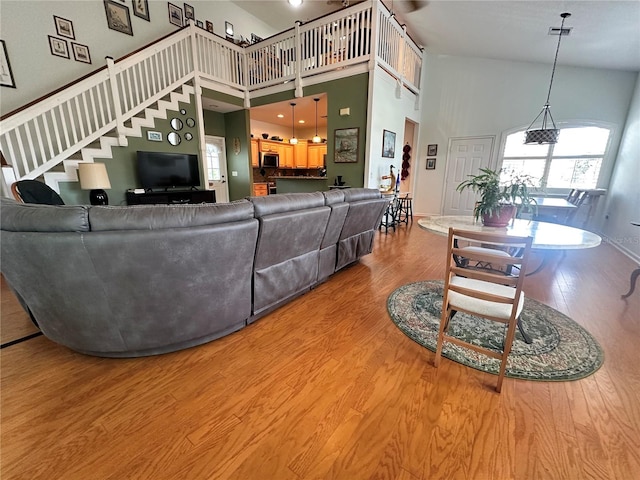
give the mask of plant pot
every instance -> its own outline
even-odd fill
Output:
[[[510,222],[515,215],[518,208],[514,205],[502,205],[493,215],[487,214],[483,214],[482,217],[483,225],[490,227],[506,227]]]

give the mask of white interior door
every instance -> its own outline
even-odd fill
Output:
[[[478,173],[480,169],[490,167],[493,146],[495,137],[485,137],[455,138],[449,140],[449,148],[447,158],[447,165],[443,197],[443,215],[472,215],[477,195],[468,189],[461,193],[455,188],[470,175]]]
[[[206,169],[208,182],[211,189],[215,190],[216,200],[217,203],[225,203],[229,201],[228,186],[226,179],[227,177],[227,167],[225,143],[225,137],[205,136]]]

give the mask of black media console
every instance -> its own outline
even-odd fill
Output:
[[[170,190],[166,191],[149,191],[142,193],[136,193],[133,191],[126,191],[126,201],[128,205],[155,204],[185,204],[212,203],[216,203],[215,191],[211,190]]]

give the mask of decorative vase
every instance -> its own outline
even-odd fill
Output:
[[[482,217],[483,225],[490,227],[505,227],[509,224],[516,214],[517,208],[515,205],[504,205],[499,207],[497,211],[492,214],[483,214]]]
[[[262,133],[262,138],[264,139],[268,139],[269,135],[268,133]]]

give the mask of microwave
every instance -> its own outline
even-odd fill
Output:
[[[261,164],[262,167],[279,167],[279,155],[276,153],[262,153]]]

